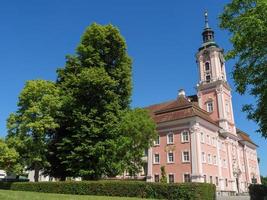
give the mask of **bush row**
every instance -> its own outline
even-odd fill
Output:
[[[267,186],[263,185],[253,184],[249,186],[249,192],[251,199],[252,200],[263,200],[267,199]]]
[[[0,189],[7,189],[25,191],[30,191],[50,193],[72,194],[87,195],[117,196],[128,197],[150,198],[159,199],[163,199],[178,200],[176,199],[185,200],[215,200],[215,186],[211,184],[201,183],[182,183],[172,184],[152,183],[132,181],[87,181],[75,182],[67,181],[65,182],[43,182],[35,183],[31,182],[25,183],[0,183]]]

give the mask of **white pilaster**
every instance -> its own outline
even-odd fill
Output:
[[[153,168],[152,170],[153,164],[153,157],[152,152],[152,148],[151,146],[148,150],[148,161],[147,159],[148,166],[147,181],[148,182],[153,182]]]

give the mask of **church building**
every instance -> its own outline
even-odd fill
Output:
[[[257,153],[257,146],[250,138],[248,134],[237,128],[234,119],[232,102],[231,89],[227,81],[223,49],[218,46],[214,40],[214,31],[209,27],[207,13],[205,13],[205,26],[202,34],[203,42],[196,55],[199,72],[199,82],[197,85],[197,91],[195,95],[187,96],[184,90],[180,90],[176,99],[168,102],[161,103],[147,107],[157,126],[158,138],[154,141],[154,145],[148,150],[147,182],[159,182],[162,174],[161,170],[165,170],[168,183],[191,182],[203,182],[216,184],[217,194],[230,194],[247,192],[249,184],[256,183],[261,183]]]

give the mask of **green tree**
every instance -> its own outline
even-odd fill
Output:
[[[261,182],[262,184],[267,186],[267,177],[261,176]]]
[[[19,152],[20,159],[27,168],[35,171],[34,179],[38,182],[39,175],[39,171],[49,164],[46,159],[47,149],[47,144],[52,134],[59,126],[54,117],[60,114],[58,112],[61,105],[61,101],[59,95],[59,91],[53,82],[41,80],[34,80],[27,82],[19,97],[18,108],[17,112],[13,113],[9,116],[7,125],[8,129],[8,134],[7,139],[12,146]]]
[[[161,168],[161,175],[160,182],[163,183],[167,183],[167,178],[166,173],[165,166],[161,166],[160,170]]]
[[[21,174],[23,170],[23,167],[19,164],[18,159],[19,159],[19,155],[17,151],[13,148],[12,147],[10,148],[6,142],[2,139],[0,139],[0,169],[2,169],[6,171],[8,173]]]
[[[64,174],[71,176],[80,176],[86,179],[97,179],[112,172],[114,173],[119,171],[119,166],[114,159],[117,146],[116,141],[119,135],[119,121],[124,110],[129,108],[130,97],[131,93],[131,61],[126,51],[126,44],[124,40],[117,29],[111,25],[103,26],[96,24],[92,24],[86,31],[82,37],[81,43],[78,45],[76,55],[68,56],[66,64],[64,68],[58,70],[58,78],[57,83],[64,94],[62,112],[65,114],[59,118],[60,126],[55,135],[56,140],[54,147],[54,162],[53,169],[62,166],[67,171]],[[55,174],[55,176],[60,176],[63,174]]]
[[[227,30],[231,33],[231,38],[230,40],[234,47],[228,52],[227,57],[229,59],[236,59],[236,64],[233,72],[233,76],[237,90],[241,95],[247,92],[255,97],[255,104],[244,105],[242,110],[248,112],[248,118],[253,120],[259,124],[259,133],[260,131],[263,137],[267,138],[267,77],[267,4],[267,0],[233,0],[228,4],[226,5],[223,12],[220,17],[220,27]]]
[[[146,161],[143,159],[145,151],[153,144],[153,142],[157,135],[156,132],[156,127],[154,122],[149,115],[147,110],[136,108],[136,109],[128,111],[124,114],[120,123],[120,129],[119,133],[120,133],[117,150],[118,150],[118,154],[116,155],[118,159],[123,171],[127,171],[130,175],[135,176],[140,172]]]

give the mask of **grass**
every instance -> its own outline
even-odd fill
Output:
[[[140,198],[136,198],[118,197],[98,196],[76,195],[70,195],[58,194],[46,193],[30,192],[20,191],[4,190],[0,190],[0,200],[141,200]]]

